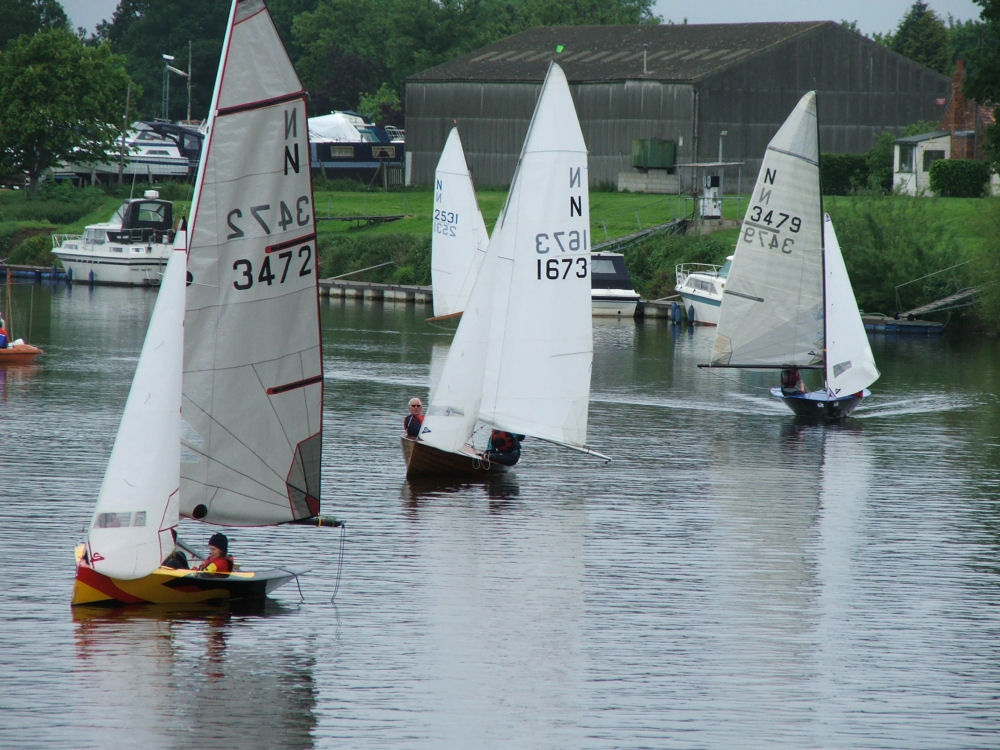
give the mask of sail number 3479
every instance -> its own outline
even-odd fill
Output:
[[[573,257],[562,256],[536,259],[536,278],[540,280],[552,280],[565,279],[569,277],[586,278],[588,274],[588,255],[578,255]],[[587,231],[572,230],[567,232],[538,233],[535,237],[535,247],[537,255],[546,255],[553,251],[559,252],[578,253],[587,249]]]

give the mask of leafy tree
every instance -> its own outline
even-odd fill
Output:
[[[3,22],[0,26],[0,49],[4,48],[9,41],[23,35],[30,36],[41,30],[58,28],[69,29],[69,21],[62,7],[57,0],[0,0],[0,18]]]
[[[231,0],[120,0],[111,21],[98,25],[95,40],[108,42],[115,51],[126,56],[130,74],[142,89],[138,96],[133,96],[131,120],[163,117],[162,107],[165,62],[161,55],[166,54],[175,56],[172,66],[187,72],[189,41],[191,62],[191,111],[193,119],[205,119],[211,100]],[[170,100],[166,119],[183,119],[187,109],[187,79],[169,72]]]
[[[379,90],[373,94],[361,94],[357,112],[367,119],[377,123],[388,124],[394,124],[401,127],[403,125],[401,104],[398,95],[388,84],[382,84]]]
[[[1000,121],[1000,0],[975,0],[982,7],[981,16],[983,26],[980,44],[967,54],[967,73],[962,92],[968,97],[980,103],[996,106],[993,112],[995,123],[986,129],[986,138],[984,149],[994,171],[1000,171],[1000,125],[996,124]]]
[[[946,75],[950,73],[952,62],[948,44],[948,33],[942,21],[923,1],[917,0],[911,7],[908,13],[900,22],[889,46],[895,51],[917,62]]]
[[[62,160],[102,161],[114,147],[120,128],[129,81],[123,56],[113,55],[107,44],[89,48],[65,29],[55,29],[12,40],[0,58],[0,144],[7,146],[0,154],[0,160],[28,174],[30,191],[34,192],[42,172]]]

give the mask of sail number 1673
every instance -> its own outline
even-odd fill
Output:
[[[536,259],[536,278],[553,280],[564,279],[571,277],[586,278],[588,274],[588,259],[586,255],[577,255],[572,257],[562,256]],[[535,241],[536,254],[546,255],[553,251],[563,253],[578,253],[587,249],[587,231],[572,230],[567,232],[563,231],[536,234]]]

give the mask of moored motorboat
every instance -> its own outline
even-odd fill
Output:
[[[622,253],[598,252],[591,253],[591,289],[592,315],[600,317],[634,317],[640,296],[634,287]]]
[[[148,189],[142,198],[125,200],[109,221],[86,226],[82,235],[54,234],[52,253],[62,264],[69,280],[112,285],[158,285],[171,250],[174,236],[172,202],[160,198],[157,191]]]
[[[692,263],[678,264],[675,268],[676,283],[675,290],[683,301],[685,313],[690,323],[701,325],[717,325],[728,275],[733,256],[729,256],[723,265]]]

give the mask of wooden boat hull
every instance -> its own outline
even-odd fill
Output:
[[[419,440],[404,435],[401,439],[407,479],[436,477],[459,478],[471,478],[491,476],[506,471],[508,467],[485,459],[469,446],[463,446],[463,450],[456,452],[443,451]]]
[[[35,357],[43,353],[43,350],[33,345],[21,343],[0,349],[0,364],[15,364],[28,362],[32,361]]]
[[[787,396],[782,393],[780,388],[771,388],[772,395],[780,399],[789,406],[796,415],[808,419],[828,421],[835,421],[847,417],[862,399],[870,395],[870,390],[866,389],[860,392],[837,398],[831,398],[825,390],[818,390],[795,396]]]
[[[78,559],[71,604],[76,605],[164,604],[169,605],[186,605],[233,601],[262,603],[268,594],[294,577],[294,573],[284,570],[252,571],[237,571],[227,574],[214,574],[182,569],[160,568],[149,575],[133,580],[114,579],[99,573],[82,560],[82,544],[77,551]]]

